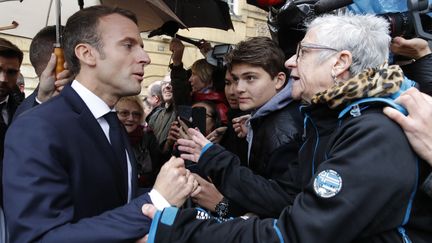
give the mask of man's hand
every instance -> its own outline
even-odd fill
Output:
[[[237,117],[233,119],[232,120],[234,130],[239,138],[242,138],[246,137],[248,130],[246,124],[251,117],[250,115],[242,115],[244,116]]]
[[[59,93],[67,83],[69,83],[72,79],[71,75],[65,62],[65,70],[58,74],[57,77],[55,76],[56,56],[52,53],[50,59],[45,69],[39,78],[39,87],[38,91],[37,98],[40,102],[44,102],[48,100]]]
[[[432,97],[420,92],[415,88],[411,88],[404,93],[395,101],[405,107],[410,115],[406,116],[394,109],[389,107],[384,108],[384,114],[385,114],[400,125],[404,131],[412,147],[418,155],[427,161],[432,167],[432,125],[431,121],[432,117]]]
[[[171,123],[171,124],[169,132],[167,138],[166,144],[170,147],[172,147],[180,136],[180,131],[179,122],[175,120]]]
[[[214,130],[209,134],[206,137],[208,140],[214,143],[220,143],[224,135],[227,130],[227,127],[225,126],[223,127],[219,127]]]
[[[203,134],[199,131],[195,129],[189,128],[188,133],[192,140],[188,139],[178,139],[177,141],[178,145],[179,143],[178,150],[186,153],[182,153],[181,156],[184,159],[189,160],[194,162],[198,162],[201,152],[203,147],[209,143],[211,142],[205,138]]]
[[[156,207],[153,206],[155,205],[149,204],[144,204],[142,207],[142,212],[143,214],[151,219],[153,219],[157,211]],[[142,238],[137,240],[136,243],[147,243],[148,241],[148,234],[147,234]]]
[[[206,57],[208,52],[211,51],[212,51],[212,47],[210,43],[203,39],[201,40],[200,41],[199,49],[201,53],[204,57]]]
[[[170,50],[172,53],[172,61],[174,66],[177,66],[181,64],[185,46],[184,45],[179,39],[175,38],[173,38],[170,43],[170,47],[169,45]]]
[[[175,206],[180,207],[184,202],[198,186],[198,182],[196,181],[194,176],[191,175],[190,171],[185,168],[184,160],[180,158],[171,157],[171,159],[163,165],[156,179],[155,184],[153,188],[159,192],[170,204]]]
[[[197,174],[193,174],[193,175],[198,182],[199,185],[195,191],[191,194],[192,200],[193,202],[198,204],[203,207],[213,212],[215,212],[215,208],[218,203],[223,199],[223,195],[218,191],[214,184],[207,181],[201,177]]]
[[[420,38],[405,39],[402,37],[395,37],[392,41],[390,48],[393,53],[399,55],[411,58],[416,60],[432,52],[429,47],[429,46],[427,41]]]

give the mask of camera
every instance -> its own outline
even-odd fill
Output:
[[[219,68],[220,69],[221,69],[225,66],[224,57],[225,55],[231,51],[232,47],[230,44],[221,44],[219,45],[215,45],[212,50],[212,51],[209,52],[206,57],[206,61],[210,64]]]
[[[409,0],[407,5],[409,11],[403,12],[391,12],[377,15],[385,18],[389,22],[390,26],[390,32],[392,37],[401,36],[405,38],[409,38],[420,37],[428,40],[432,40],[432,16],[429,14],[431,10],[427,0]]]

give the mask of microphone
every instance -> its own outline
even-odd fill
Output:
[[[342,7],[344,7],[353,3],[353,0],[321,0],[314,4],[314,6],[315,12],[319,14],[322,13],[324,13],[338,9]]]

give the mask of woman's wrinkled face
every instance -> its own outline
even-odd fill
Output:
[[[134,131],[140,124],[143,116],[143,112],[140,107],[136,102],[126,100],[124,101],[120,101],[116,104],[116,108],[117,114],[119,119],[125,127],[128,133],[130,133]]]
[[[318,62],[319,53],[324,49],[316,48],[309,48],[303,47],[298,50],[296,55],[294,55],[285,62],[285,67],[291,70],[291,76],[290,80],[292,87],[292,97],[298,100],[302,99],[310,103],[311,98],[317,93],[326,90],[334,85],[334,82],[332,76],[332,67],[333,62],[331,57],[323,62]],[[310,29],[306,34],[304,38],[301,42],[302,43],[313,45],[317,43],[314,32],[314,29]]]

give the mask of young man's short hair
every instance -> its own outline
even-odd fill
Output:
[[[276,42],[267,37],[254,37],[240,42],[227,54],[225,58],[228,64],[228,69],[232,71],[232,66],[236,64],[246,63],[251,65],[261,67],[273,78],[280,72],[286,72],[284,65],[285,59],[285,55]]]

